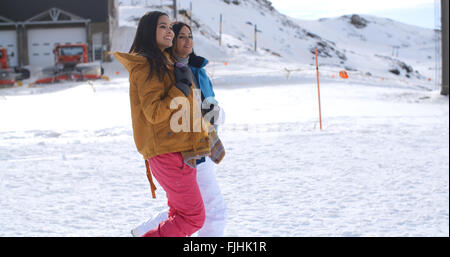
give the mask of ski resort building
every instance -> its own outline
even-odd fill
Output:
[[[57,44],[87,44],[90,61],[110,61],[111,57],[105,53],[111,50],[112,31],[118,24],[118,16],[116,0],[69,0],[65,1],[55,0],[41,0],[37,1],[21,0],[2,0],[0,6],[0,48],[6,48],[10,66],[23,66],[27,65],[38,66],[50,66],[54,64],[53,50]]]

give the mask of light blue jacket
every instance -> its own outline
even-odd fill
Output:
[[[211,81],[206,72],[204,68],[209,62],[207,59],[204,59],[202,64],[198,67],[193,67],[195,66],[190,65],[192,72],[199,84],[202,93],[204,98],[206,99],[208,103],[218,105],[218,103],[215,98],[215,95]]]

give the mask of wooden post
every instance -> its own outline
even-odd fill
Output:
[[[189,12],[190,20],[190,27],[192,27],[192,21],[193,17],[192,16],[193,13],[192,8],[193,10],[192,5],[192,0],[190,2],[190,14]]]
[[[321,106],[320,89],[319,74],[318,57],[318,51],[316,47],[315,49],[315,56],[316,62],[317,80],[318,93],[319,111],[320,128],[322,131],[322,125],[321,110]]]
[[[222,44],[222,14],[220,14],[220,21],[219,36],[219,46],[223,45]]]
[[[175,22],[177,19],[177,11],[178,13],[177,8],[177,1],[175,0],[173,0],[173,4],[174,18]]]
[[[257,26],[255,23],[254,36],[254,51],[257,52],[257,30],[258,32],[257,27]]]

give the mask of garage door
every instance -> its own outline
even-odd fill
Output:
[[[57,44],[73,44],[86,43],[86,31],[84,27],[82,28],[69,28],[47,29],[29,29],[27,33],[28,37],[28,43],[29,59],[30,65],[37,66],[50,66],[54,65],[54,57],[53,50]]]
[[[13,67],[18,66],[18,62],[17,41],[17,35],[15,30],[3,30],[5,31],[0,30],[0,48],[6,48],[7,50],[8,58],[8,62],[9,66]]]

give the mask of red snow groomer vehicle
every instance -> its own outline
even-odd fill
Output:
[[[16,67],[12,68],[8,65],[8,57],[7,52],[5,48],[1,48],[3,49],[0,49],[0,86],[13,86],[17,81],[21,81],[30,77],[30,73],[29,70],[21,68]]]
[[[57,45],[54,50],[55,62],[55,66],[45,68],[41,71],[40,78],[34,82],[35,84],[52,83],[71,80],[76,81],[90,80],[101,79],[104,71],[100,63],[92,62],[88,62],[88,53],[86,44],[67,44],[65,45]]]

